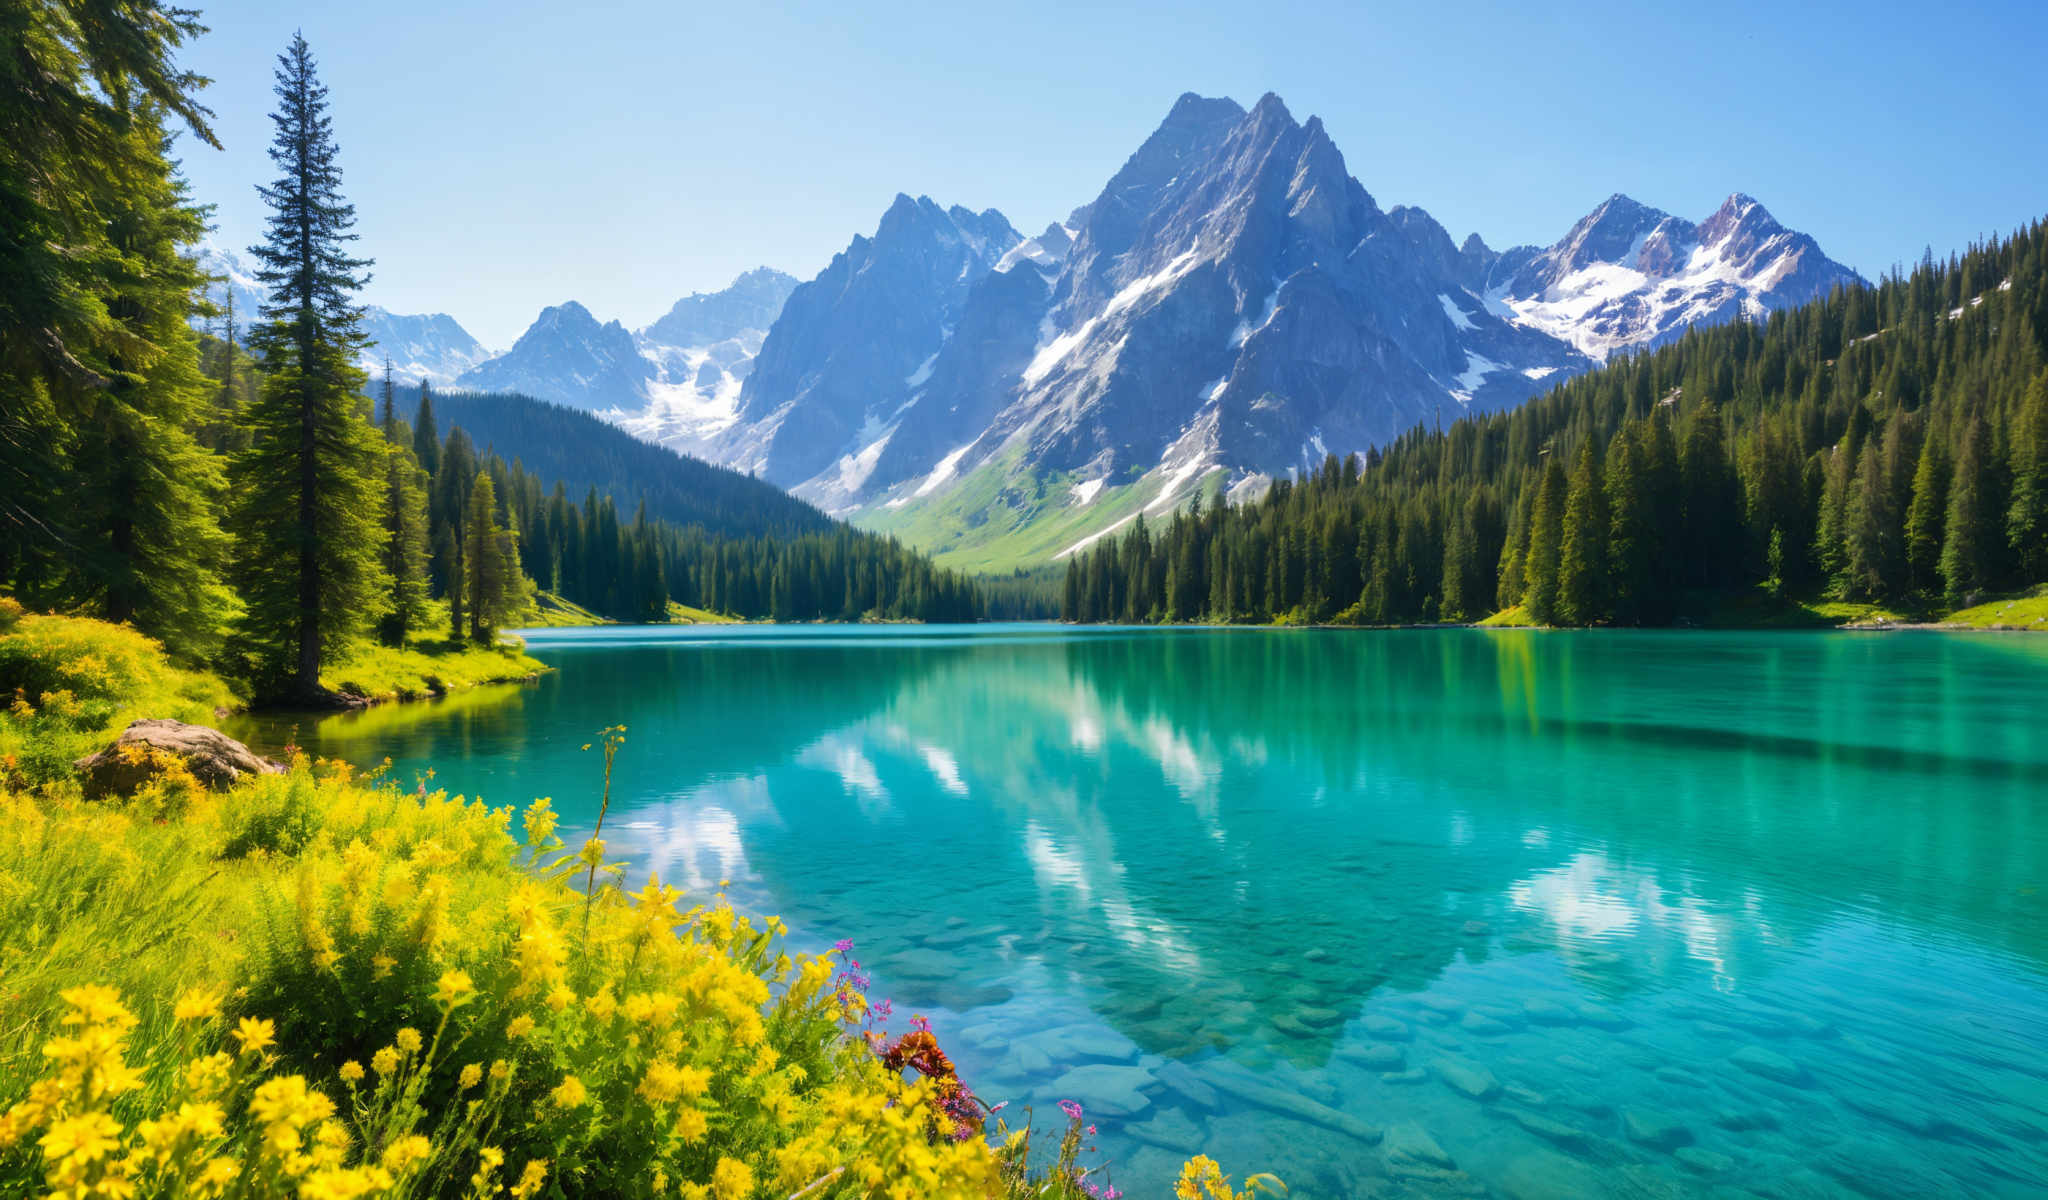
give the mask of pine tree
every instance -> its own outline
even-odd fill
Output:
[[[363,285],[366,262],[347,254],[354,209],[342,198],[326,92],[306,41],[297,34],[279,59],[271,157],[282,175],[259,192],[271,209],[266,240],[251,249],[269,293],[251,343],[262,353],[266,379],[249,415],[253,444],[234,462],[237,530],[242,540],[242,586],[249,608],[246,630],[264,687],[306,702],[321,700],[320,668],[382,615],[389,588],[380,563],[383,446],[358,403],[365,376],[354,362],[364,343],[353,294]]]
[[[470,637],[484,645],[493,642],[506,612],[506,599],[512,588],[510,576],[517,569],[506,552],[502,530],[497,521],[495,489],[488,472],[479,471],[468,498],[466,590]]]
[[[107,382],[81,396],[70,514],[82,552],[70,558],[79,582],[76,594],[112,621],[129,621],[191,657],[212,653],[239,607],[220,575],[226,542],[214,515],[223,480],[217,462],[188,431],[202,423],[210,406],[212,388],[199,369],[198,340],[185,319],[205,277],[183,251],[203,230],[203,213],[192,205],[168,158],[170,138],[145,111],[127,134],[136,174],[103,207],[109,248],[120,258],[104,300],[117,335],[92,360]]]
[[[1558,600],[1559,564],[1563,531],[1563,521],[1568,483],[1557,453],[1547,455],[1532,514],[1525,571],[1527,581],[1524,602],[1530,619],[1540,624],[1553,624],[1559,619]]]
[[[1950,472],[1950,465],[1940,436],[1936,433],[1924,439],[1914,473],[1905,524],[1905,551],[1908,585],[1916,593],[1926,593],[1938,584]]]
[[[1636,438],[1632,430],[1625,427],[1614,436],[1607,456],[1605,486],[1609,511],[1608,578],[1611,615],[1616,624],[1633,625],[1642,623],[1644,598],[1650,584],[1651,532],[1637,464]]]
[[[1943,551],[1939,562],[1948,605],[1953,608],[1963,607],[1986,584],[1994,525],[1984,500],[1988,489],[1985,432],[1980,422],[1973,421],[1964,438],[1951,481]]]
[[[384,568],[390,583],[389,609],[378,625],[380,639],[385,645],[403,647],[411,633],[423,625],[429,598],[428,541],[425,477],[407,446],[388,440],[385,459]],[[399,432],[400,426],[394,415],[386,431],[388,439]]]
[[[442,468],[433,478],[430,506],[431,542],[434,548],[436,584],[441,594],[448,599],[450,610],[450,640],[463,638],[466,627],[468,508],[477,467],[468,437],[460,427],[454,427],[441,448]],[[611,567],[592,564],[585,566],[585,578],[610,580],[614,573]],[[607,601],[599,600],[595,607],[608,615],[616,613]],[[594,520],[595,494],[591,496]]]
[[[420,399],[414,422],[414,453],[422,468],[431,477],[438,477],[442,446],[437,429],[430,386],[423,379],[420,385]]]
[[[2033,378],[2012,429],[2012,493],[2006,521],[2006,533],[2022,583],[2032,584],[2048,581],[2048,371],[2042,371]],[[2048,287],[2043,287],[2044,303],[2048,303]],[[2042,329],[2042,336],[2048,340],[2048,328]]]
[[[1583,439],[1570,479],[1563,520],[1558,573],[1557,617],[1562,623],[1583,626],[1599,623],[1609,617],[1607,543],[1610,531],[1610,518],[1605,489],[1605,475],[1595,437]]]

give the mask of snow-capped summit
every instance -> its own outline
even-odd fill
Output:
[[[362,328],[369,341],[357,364],[375,379],[381,377],[388,359],[394,378],[410,383],[423,379],[436,384],[449,383],[466,370],[490,357],[490,352],[448,314],[397,314],[376,305],[365,307]],[[203,270],[215,277],[207,296],[222,312],[220,316],[194,320],[194,324],[220,334],[231,294],[238,337],[245,337],[249,327],[260,320],[264,289],[250,267],[234,252],[208,242],[197,248],[196,259]]]
[[[1826,258],[1811,237],[1785,229],[1755,200],[1737,192],[1698,226],[1617,194],[1583,217],[1561,241],[1546,249],[1526,247],[1474,256],[1486,299],[1512,313],[1515,320],[1569,342],[1598,362],[1620,349],[1657,345],[1679,336],[1689,325],[1718,323],[1740,314],[1755,316],[1806,301],[1858,278],[1852,270]]]

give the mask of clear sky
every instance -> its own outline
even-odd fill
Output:
[[[508,347],[542,307],[571,298],[637,329],[689,291],[714,289],[761,263],[809,278],[856,233],[869,233],[897,191],[1003,212],[1028,234],[1090,199],[1185,90],[1252,102],[1277,91],[1298,119],[1320,114],[1355,175],[1382,206],[1422,205],[1458,239],[1476,230],[1493,246],[1550,242],[1613,191],[1695,220],[1741,190],[1865,275],[2048,213],[2048,10],[2038,0],[1660,3],[1430,0],[1354,4],[1192,0],[1162,4],[772,4],[619,0],[613,3],[197,0],[211,29],[183,58],[206,76],[225,153],[186,143],[184,161],[200,198],[218,205],[219,241],[239,250],[259,233],[273,57],[299,27],[322,64],[364,252],[378,261],[367,299],[398,312],[448,311],[491,348]]]

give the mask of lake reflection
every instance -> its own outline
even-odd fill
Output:
[[[627,723],[607,840],[637,868],[702,893],[727,879],[740,902],[782,913],[809,945],[849,936],[900,1014],[925,1012],[985,1097],[1038,1106],[1080,1098],[1126,1191],[1157,1195],[1189,1149],[1287,1178],[1296,1195],[2038,1195],[2048,1190],[2048,909],[2045,905],[2048,639],[1943,636],[1408,633],[895,628],[563,631],[534,636],[533,652],[561,669],[498,702],[395,709],[300,730],[314,752],[378,760],[501,804],[552,794],[570,837],[594,816],[598,763],[578,749],[600,725]]]

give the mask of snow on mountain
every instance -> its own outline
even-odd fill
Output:
[[[491,357],[491,353],[447,314],[403,315],[373,305],[366,308],[362,328],[372,342],[359,361],[373,377],[381,377],[387,362],[395,379],[407,382],[423,380],[439,385],[451,383],[464,372]]]
[[[439,384],[449,383],[466,370],[490,357],[490,353],[448,314],[399,315],[374,305],[366,307],[362,329],[372,342],[357,361],[372,377],[381,377],[387,356],[396,379],[412,383],[422,379]],[[208,298],[223,312],[215,318],[194,318],[194,325],[221,334],[231,293],[238,340],[245,337],[250,326],[261,319],[260,310],[266,292],[247,262],[233,251],[208,243],[197,248],[196,257],[201,268],[217,278],[208,289]]]
[[[1754,318],[1805,301],[1858,278],[1853,271],[1826,258],[1810,236],[1785,229],[1754,199],[1737,193],[1698,226],[1617,194],[1583,218],[1563,240],[1543,251],[1524,249],[1488,257],[1481,245],[1487,302],[1508,309],[1517,321],[1571,343],[1595,361],[1604,361],[1617,350],[1662,344],[1680,335],[1689,325],[1718,323],[1742,315]]]

